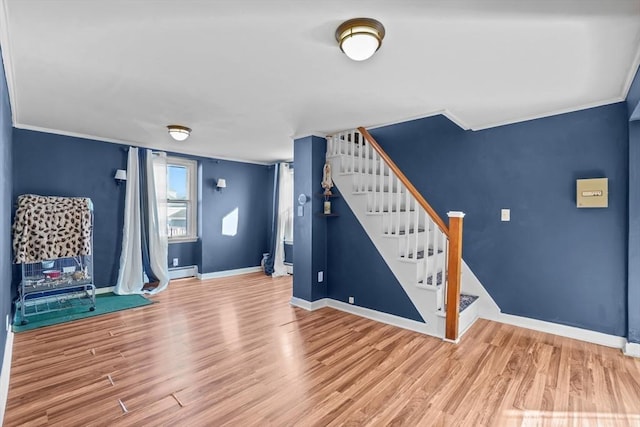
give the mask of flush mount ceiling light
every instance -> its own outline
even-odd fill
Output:
[[[335,35],[342,51],[351,59],[355,61],[362,61],[371,57],[380,47],[385,34],[385,29],[381,22],[374,19],[366,18],[355,18],[343,22],[337,29]]]
[[[187,139],[190,135],[191,129],[187,127],[179,125],[168,125],[167,127],[169,135],[176,141],[183,141]]]

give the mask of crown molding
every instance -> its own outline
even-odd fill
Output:
[[[14,128],[54,134],[59,135],[91,140],[115,144],[143,148],[160,151],[166,151],[172,153],[181,154],[216,160],[221,160],[261,165],[266,166],[271,165],[275,162],[264,162],[220,156],[213,156],[189,150],[181,150],[161,148],[145,145],[134,142],[102,137],[86,134],[30,125],[15,123]]]

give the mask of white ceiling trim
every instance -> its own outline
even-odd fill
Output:
[[[628,73],[627,77],[624,84],[622,94],[621,93],[622,99],[626,100],[627,96],[639,67],[640,67],[640,44],[639,44],[632,66]]]
[[[245,163],[268,166],[279,162],[262,162],[250,160],[226,157],[218,156],[215,157],[198,152],[194,150],[183,150],[185,149],[168,150],[165,148],[160,148],[144,145],[137,143],[107,138],[60,130],[22,124],[14,124],[15,128],[59,135],[116,144],[126,146],[130,146],[158,151],[189,155],[216,160],[221,160]],[[285,162],[288,160],[281,160]]]
[[[520,123],[533,120],[550,117],[563,114],[575,112],[588,109],[617,103],[625,100],[626,96],[624,97],[617,97],[606,100],[589,103],[575,107],[571,107],[533,115],[521,117],[513,120],[509,120],[501,122],[496,122],[478,126],[471,128],[471,130],[476,131],[484,130],[497,127]]]
[[[448,109],[439,110],[422,115],[405,118],[397,121],[378,124],[367,126],[362,126],[368,129],[375,129],[412,121],[440,115],[444,116],[459,127],[464,130],[470,130],[471,128],[462,120]]]

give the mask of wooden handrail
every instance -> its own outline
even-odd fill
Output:
[[[449,236],[449,229],[436,212],[408,179],[369,133],[365,128],[359,126],[358,130],[399,179],[404,185],[410,193],[438,226],[445,235]]]

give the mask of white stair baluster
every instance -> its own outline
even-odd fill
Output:
[[[354,173],[355,173],[355,154],[356,150],[355,135],[356,137],[355,132],[351,134],[351,138],[352,142],[351,141],[352,146],[351,155],[351,172]]]
[[[383,190],[384,182],[384,167],[385,165],[381,157],[379,160],[377,171],[378,169],[378,177],[379,177],[378,181],[379,201],[379,205],[378,212],[382,213],[384,210],[384,194]]]
[[[423,238],[424,264],[424,268],[422,272],[422,282],[424,286],[428,286],[427,279],[429,271],[433,258],[429,256],[429,230],[428,230],[430,218],[426,211],[423,211],[425,227],[424,237]]]
[[[416,199],[412,197],[413,206],[415,210],[414,215],[414,222],[415,220],[414,229],[413,243],[414,245],[413,252],[414,259],[418,260],[418,252],[419,246],[418,248],[419,234],[419,213],[421,209]]]
[[[395,235],[399,237],[400,229],[400,211],[401,197],[401,193],[400,189],[401,187],[401,183],[399,177],[396,176],[395,180],[396,188],[396,211],[394,215],[395,227]]]
[[[360,142],[359,153],[359,158],[358,162],[359,174],[357,182],[358,182],[356,190],[358,192],[362,192],[363,183],[364,179],[363,171],[364,157],[365,150],[364,143],[364,139],[361,134],[358,134]]]
[[[367,169],[367,173],[370,175],[371,189],[373,196],[373,202],[371,212],[375,212],[376,206],[377,206],[376,202],[377,198],[376,187],[376,174],[369,172],[373,170],[373,166],[377,160],[377,152],[374,151],[372,157],[371,161],[369,162],[369,166]]]
[[[404,203],[405,214],[403,215],[404,221],[404,229],[405,249],[404,256],[408,258],[409,256],[409,247],[410,241],[409,243],[410,221],[410,196],[408,190],[405,195],[405,205]]]

